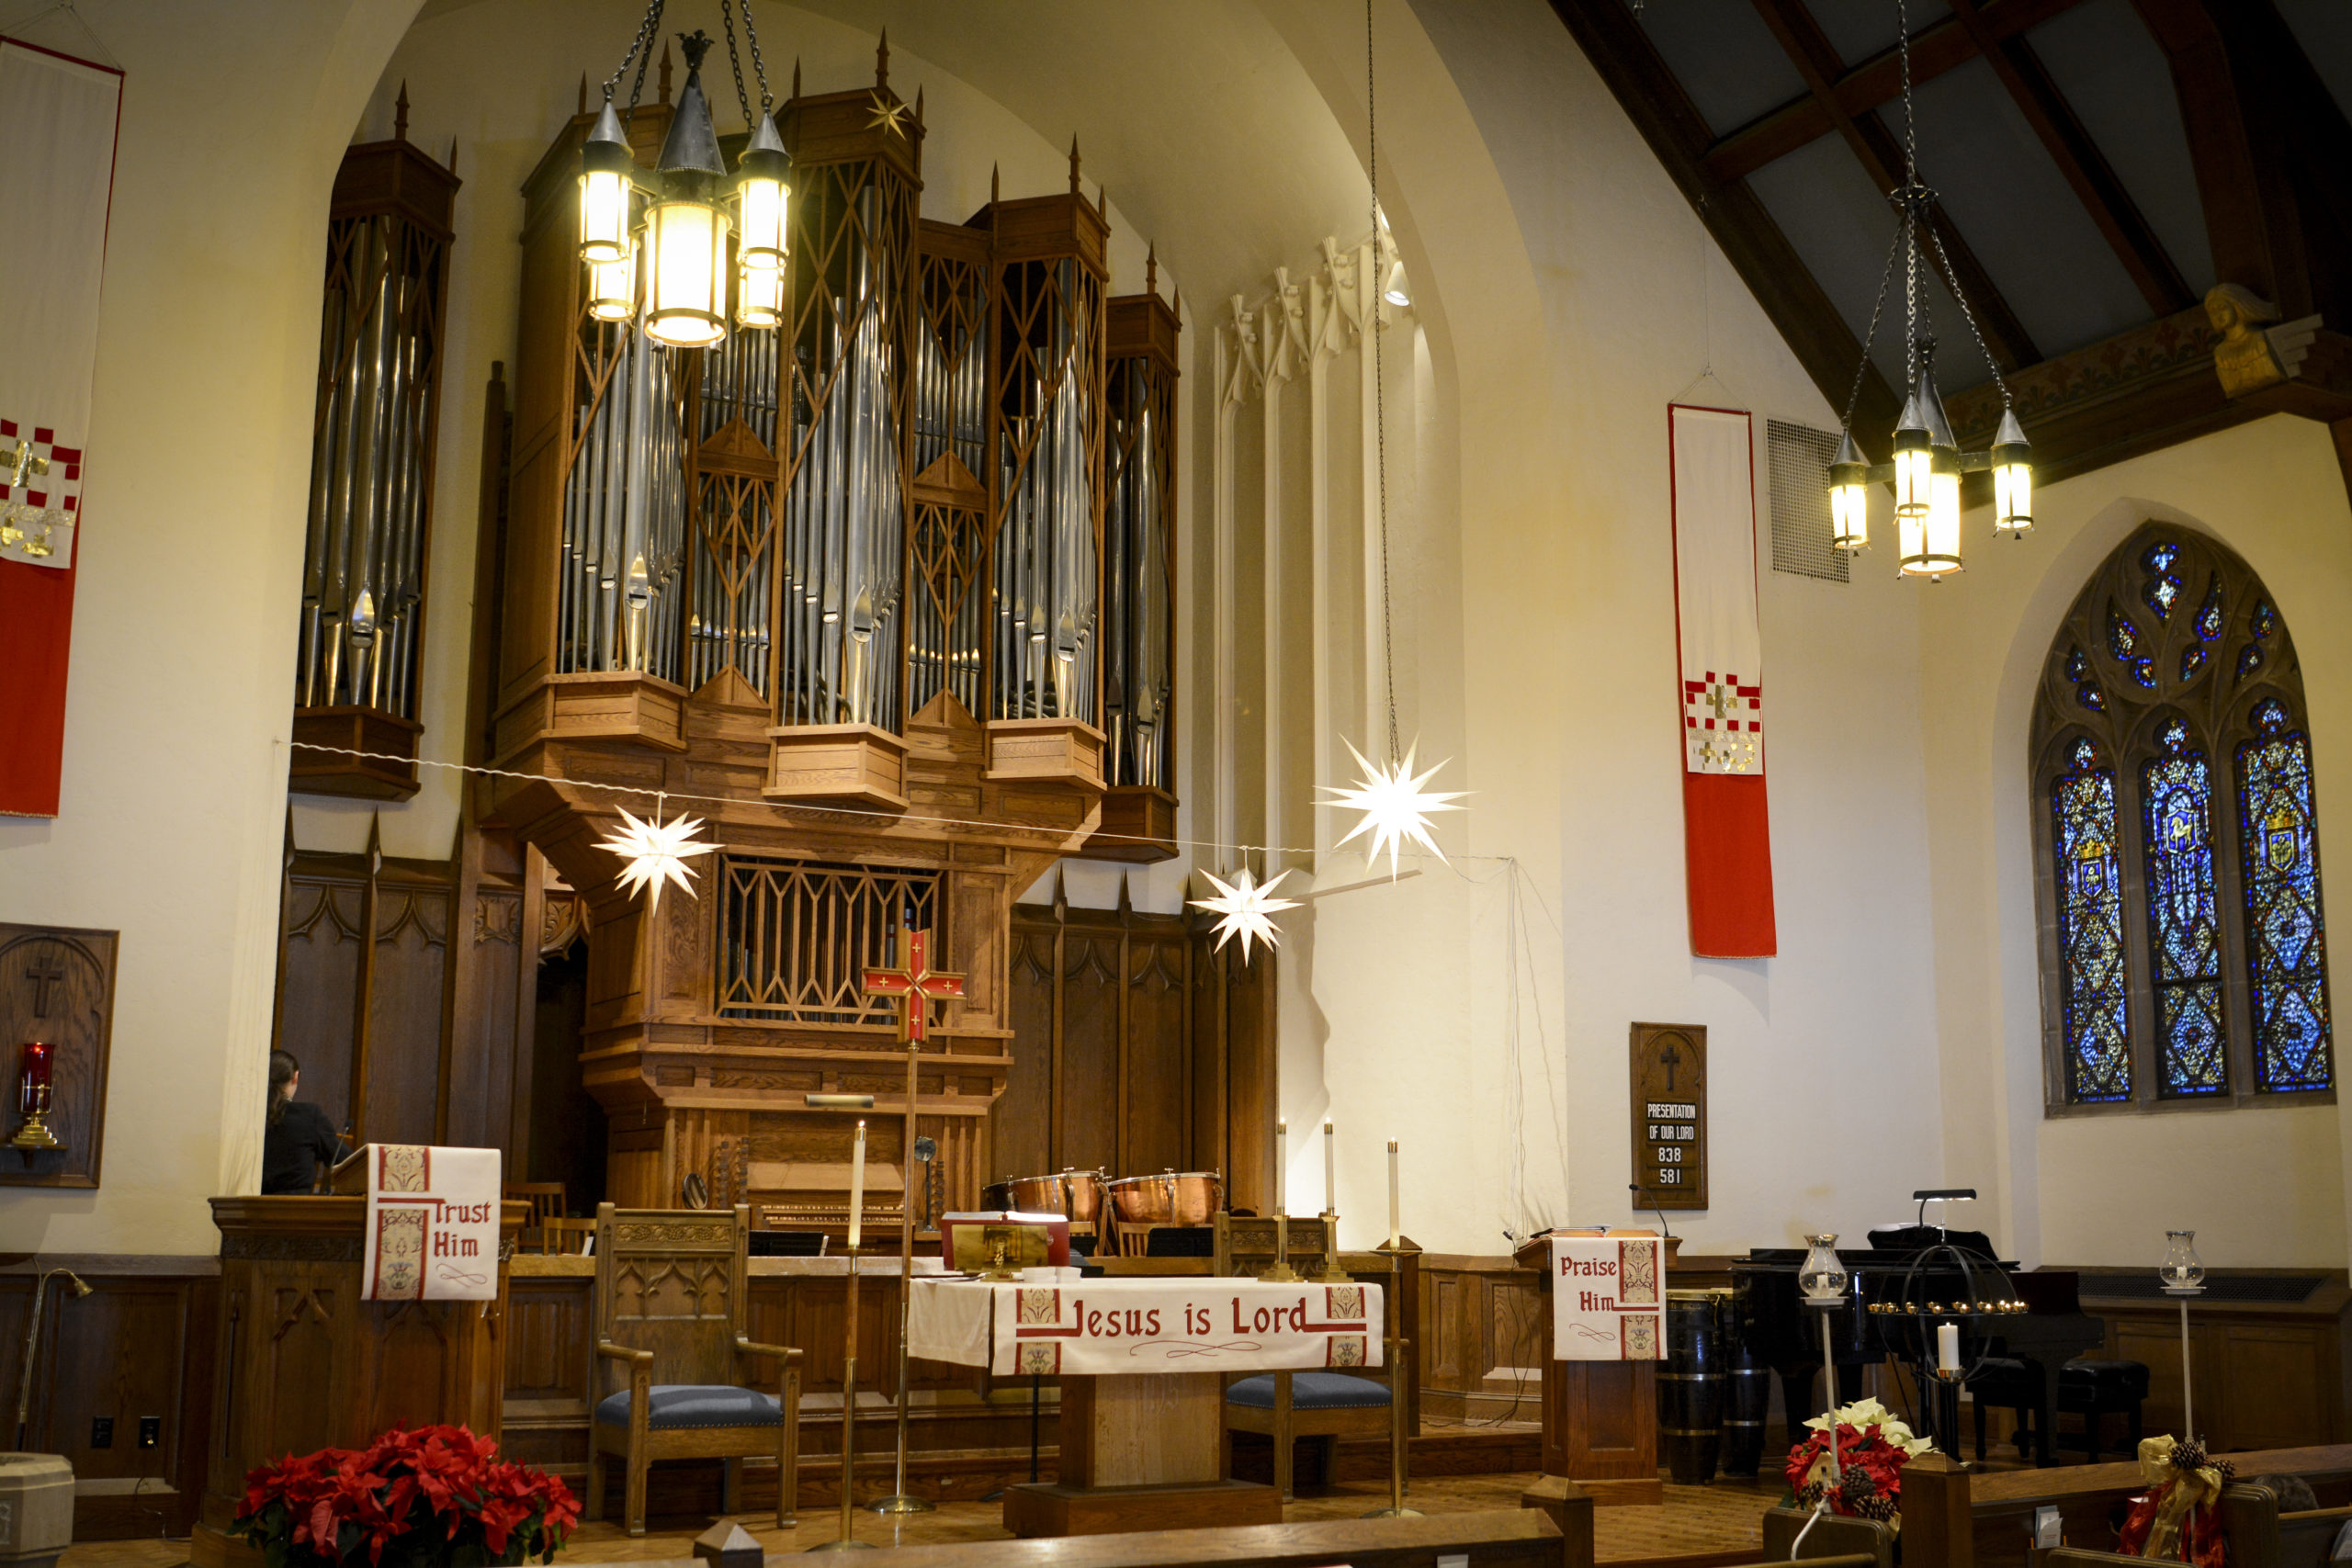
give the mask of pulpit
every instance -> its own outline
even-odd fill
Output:
[[[487,1302],[363,1302],[365,1197],[242,1196],[211,1200],[220,1240],[220,1315],[215,1366],[212,1444],[205,1490],[188,1551],[198,1568],[259,1565],[262,1555],[231,1532],[250,1469],[327,1447],[361,1447],[393,1425],[458,1424],[495,1438],[501,1426],[508,1257],[530,1212],[527,1201],[505,1201],[501,1215],[497,1299]]]
[[[1658,1473],[1656,1378],[1658,1363],[1654,1360],[1566,1360],[1555,1357],[1548,1292],[1555,1286],[1549,1274],[1549,1238],[1538,1236],[1519,1247],[1513,1261],[1539,1276],[1546,1300],[1540,1314],[1542,1351],[1542,1466],[1544,1476],[1571,1479],[1598,1506],[1660,1503],[1664,1495]],[[1668,1268],[1679,1247],[1679,1238],[1667,1237],[1664,1246]]]

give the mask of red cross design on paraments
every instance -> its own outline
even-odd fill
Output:
[[[919,1049],[927,1040],[929,1003],[934,998],[959,998],[965,995],[963,975],[933,971],[928,964],[928,931],[902,931],[899,939],[899,969],[867,969],[863,976],[863,989],[866,995],[900,998],[901,1041]]]

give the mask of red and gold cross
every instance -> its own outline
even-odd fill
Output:
[[[928,931],[901,931],[899,969],[867,969],[862,982],[865,994],[901,998],[901,1041],[919,1048],[927,1039],[929,1004],[932,999],[964,996],[964,975],[933,971],[928,964]]]

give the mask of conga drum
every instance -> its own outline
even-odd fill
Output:
[[[1704,1484],[1713,1480],[1720,1450],[1724,1375],[1718,1292],[1708,1291],[1668,1291],[1665,1314],[1665,1357],[1657,1374],[1658,1437],[1672,1479],[1679,1484]]]
[[[1761,1360],[1749,1342],[1750,1317],[1744,1285],[1739,1292],[1722,1301],[1720,1312],[1724,1369],[1720,1470],[1727,1476],[1747,1478],[1758,1475],[1763,1453],[1765,1427],[1770,1407],[1771,1369]]]

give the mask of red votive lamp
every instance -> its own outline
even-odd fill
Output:
[[[28,1117],[45,1114],[51,1107],[54,1050],[52,1043],[34,1041],[20,1045],[18,1114]]]

